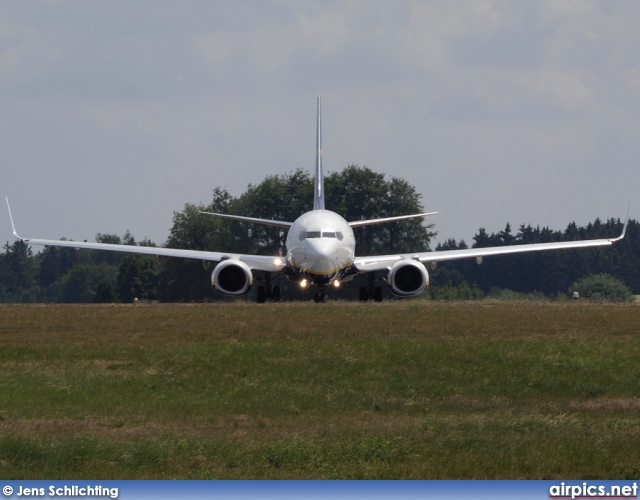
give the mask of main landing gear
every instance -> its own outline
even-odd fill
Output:
[[[272,273],[265,271],[263,281],[265,286],[259,286],[257,289],[257,303],[264,303],[267,301],[275,302],[279,302],[280,298],[280,286],[272,286]]]
[[[382,286],[375,286],[376,281],[375,279],[375,275],[373,272],[368,274],[368,286],[364,286],[359,288],[359,300],[362,302],[366,302],[370,300],[377,302],[382,302],[383,298]]]

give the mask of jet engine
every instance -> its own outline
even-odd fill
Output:
[[[214,290],[222,294],[235,296],[247,294],[253,282],[253,276],[251,270],[247,264],[239,260],[233,259],[229,259],[221,262],[217,265],[213,271],[211,280]]]
[[[423,293],[427,289],[429,278],[428,273],[424,265],[418,261],[414,260],[403,260],[393,265],[388,274],[387,282],[395,295],[402,296],[410,296]]]

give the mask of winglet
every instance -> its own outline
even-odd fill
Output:
[[[14,236],[20,240],[24,240],[23,238],[19,236],[16,230],[11,211],[9,203],[8,197],[6,197],[6,200],[10,218],[12,227],[12,229]]]
[[[627,211],[626,218],[621,235],[620,236],[616,238],[610,239],[611,242],[614,243],[623,239],[625,235],[629,220],[629,215],[631,203],[632,200],[630,200]]]

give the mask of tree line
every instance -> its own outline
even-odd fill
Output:
[[[432,283],[437,287],[457,287],[469,285],[471,290],[478,290],[486,295],[499,290],[509,290],[523,294],[539,294],[552,297],[567,293],[575,282],[589,275],[607,274],[617,278],[636,294],[640,293],[640,269],[638,265],[640,253],[640,223],[630,219],[624,240],[610,247],[605,247],[525,253],[484,258],[479,266],[474,259],[453,261],[436,269],[432,274]],[[553,230],[549,228],[522,224],[514,235],[509,223],[502,231],[489,234],[481,227],[473,238],[473,248],[594,239],[603,239],[616,237],[622,232],[623,222],[615,217],[603,222],[599,218],[583,227],[572,222],[563,230]],[[469,248],[465,242],[451,239],[437,246],[435,250],[450,250]]]
[[[210,282],[211,269],[204,270],[201,262],[173,258],[160,261],[148,256],[47,246],[37,252],[20,240],[4,245],[0,258],[0,302],[82,303],[93,302],[131,302],[135,299],[170,302],[226,300],[212,292]],[[557,251],[489,257],[479,266],[473,258],[440,264],[431,273],[431,286],[427,296],[436,299],[454,291],[463,298],[485,295],[497,290],[510,290],[516,293],[537,293],[551,296],[565,293],[577,279],[591,274],[608,273],[618,278],[636,293],[640,293],[640,270],[637,265],[640,249],[639,224],[632,220],[629,225],[626,238],[613,248]],[[313,207],[313,178],[308,172],[299,169],[289,174],[269,176],[237,197],[220,187],[215,188],[209,205],[187,203],[182,211],[174,213],[172,228],[164,247],[271,255],[284,255],[286,231],[280,228],[223,219],[201,214],[202,211],[237,214],[266,219],[292,221]],[[394,177],[388,178],[365,167],[353,165],[325,177],[326,206],[351,221],[424,212],[420,194],[405,180]],[[426,225],[417,218],[403,221],[355,228],[358,255],[369,255],[428,251],[431,240],[436,234],[432,225]],[[514,235],[509,223],[501,232],[488,234],[482,227],[473,238],[473,247],[500,246],[519,244],[613,237],[620,233],[623,224],[618,218],[605,221],[597,220],[582,228],[571,222],[563,232],[522,224]],[[149,240],[137,242],[128,231],[124,236],[100,233],[95,237],[97,242],[133,245],[157,246]],[[337,298],[356,299],[359,285],[355,283],[331,294]],[[283,279],[283,299],[306,299]],[[451,239],[437,246],[436,250],[468,248],[465,242]]]

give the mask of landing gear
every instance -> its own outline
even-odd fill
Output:
[[[368,302],[366,301],[372,300],[376,302],[383,302],[383,294],[382,287],[378,286],[374,286],[371,292],[367,287],[360,287],[359,292],[359,301],[364,302]]]
[[[366,302],[370,300],[377,302],[383,302],[383,294],[382,287],[378,286],[374,286],[376,282],[374,273],[369,273],[368,278],[368,286],[364,287],[360,287],[359,292],[359,300],[362,302]]]
[[[281,294],[280,291],[280,287],[276,286],[272,287],[270,291],[264,286],[260,286],[257,290],[257,303],[264,303],[267,301],[275,302],[279,302]]]
[[[315,303],[327,303],[329,299],[328,295],[325,292],[324,287],[319,287],[319,291],[314,294],[314,299],[313,299]]]
[[[258,287],[257,292],[257,303],[264,303],[267,301],[277,302],[280,301],[280,297],[281,295],[279,286],[272,286],[272,273],[266,271],[263,279],[265,286]]]

